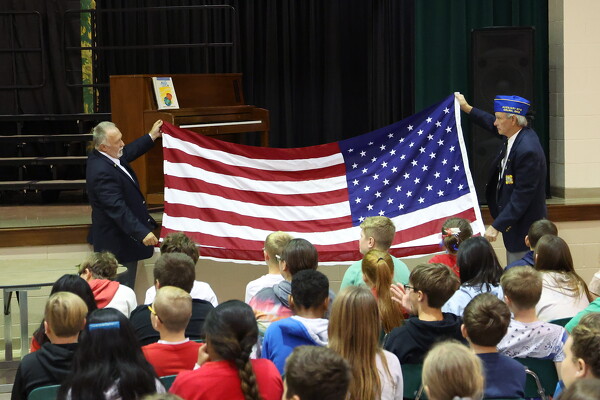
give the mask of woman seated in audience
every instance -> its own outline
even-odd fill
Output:
[[[208,313],[204,326],[207,343],[198,350],[198,363],[201,367],[192,371],[183,371],[178,375],[169,391],[187,400],[208,400],[212,399],[245,400],[280,400],[283,393],[283,385],[280,374],[273,362],[267,359],[250,359],[250,354],[258,336],[258,327],[252,308],[245,303],[238,300],[230,300],[219,305]]]
[[[481,360],[466,346],[456,341],[446,341],[435,345],[428,353],[424,361],[422,373],[422,384],[429,400],[439,400],[468,399],[477,400],[482,398],[484,391],[484,378]]]
[[[87,282],[77,275],[71,274],[65,274],[54,283],[51,289],[50,295],[51,295],[57,292],[70,292],[75,294],[82,298],[86,304],[88,309],[88,314],[97,309],[97,306],[91,289]],[[33,334],[30,349],[30,353],[39,350],[43,344],[49,342],[49,340],[44,331],[44,321],[43,319],[40,326]]]
[[[392,258],[387,252],[376,250],[371,250],[363,257],[362,264],[363,279],[377,300],[378,307],[384,333],[387,334],[394,328],[401,325],[404,321],[402,308],[397,302],[393,302],[391,298],[390,289],[392,283],[394,267]]]
[[[429,264],[440,263],[449,266],[453,272],[460,276],[459,270],[457,266],[457,254],[460,244],[472,236],[472,228],[470,223],[468,220],[454,217],[445,221],[441,229],[442,239],[441,246],[445,249],[446,253],[433,256],[428,262]]]
[[[136,400],[147,394],[166,391],[156,376],[153,368],[145,359],[130,322],[120,311],[110,308],[96,310],[89,315],[85,330],[81,333],[79,344],[73,360],[71,373],[61,386],[59,390],[58,399],[115,400],[119,399],[128,400]]]
[[[351,367],[353,377],[350,384],[349,400],[378,400],[403,399],[403,382],[402,373],[398,359],[395,355],[382,349],[378,342],[381,324],[377,302],[369,290],[363,287],[349,286],[337,295],[333,303],[329,325],[329,347],[338,353],[348,361]]]
[[[544,235],[539,240],[536,247],[534,268],[542,273],[543,279],[542,295],[536,307],[537,316],[540,320],[545,321],[573,317],[588,306],[591,298],[586,282],[574,271],[573,260],[568,245],[562,238],[552,235]]]
[[[495,295],[502,300],[503,294],[499,281],[503,271],[500,265],[495,252],[490,243],[484,237],[473,237],[463,242],[459,248],[457,255],[457,264],[459,268],[459,275],[461,283],[460,287],[450,299],[446,302],[442,308],[442,312],[452,313],[458,316],[462,316],[464,309],[471,299],[481,293],[489,292]]]

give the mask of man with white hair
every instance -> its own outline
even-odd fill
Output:
[[[461,110],[468,114],[475,123],[490,132],[504,136],[504,145],[493,162],[486,188],[486,198],[494,222],[486,229],[485,236],[489,241],[495,241],[499,232],[501,232],[507,253],[508,264],[521,258],[529,250],[523,241],[532,223],[547,216],[545,199],[546,169],[546,159],[538,137],[534,130],[527,127],[528,122],[525,116],[530,106],[529,101],[519,96],[497,95],[494,100],[495,116],[469,105],[462,94],[456,93],[456,97],[459,102]]]
[[[149,213],[135,173],[128,164],[151,149],[156,139],[162,135],[161,129],[162,121],[155,122],[150,132],[125,146],[121,133],[114,123],[106,121],[98,124],[92,131],[94,148],[88,156],[86,171],[86,185],[89,201],[92,208],[92,226],[87,241],[92,244],[95,252],[108,251],[115,255],[117,259],[128,270],[116,278],[119,282],[134,289],[138,260],[149,258],[153,255],[153,246],[159,242],[152,231],[158,226]]]

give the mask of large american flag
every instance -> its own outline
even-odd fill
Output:
[[[253,147],[221,141],[164,123],[163,127],[165,202],[161,239],[170,232],[183,231],[197,242],[202,257],[247,262],[264,262],[262,247],[266,236],[273,231],[281,230],[308,240],[317,247],[320,263],[345,263],[362,258],[358,250],[359,225],[367,216],[385,216],[392,219],[397,230],[390,253],[401,257],[440,252],[441,226],[448,217],[457,216],[470,220],[475,233],[483,233],[483,225],[469,168],[460,123],[460,110],[453,94],[441,102],[395,124],[343,141],[310,147],[286,149]]]

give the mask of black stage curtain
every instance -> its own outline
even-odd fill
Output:
[[[65,9],[80,8],[78,0],[1,0],[0,5],[0,65],[0,95],[3,99],[0,103],[0,114],[45,113],[55,113],[59,114],[80,112],[82,107],[81,90],[67,87],[65,69],[66,62],[63,47],[63,17]],[[80,56],[71,61],[81,68]],[[27,13],[7,14],[11,12],[24,12],[39,12],[39,19],[36,14]],[[14,53],[10,49],[28,50]],[[22,88],[14,89],[15,85]]]
[[[97,59],[100,74],[164,73],[243,72],[246,102],[269,110],[271,117],[271,147],[299,147],[329,142],[350,137],[387,125],[413,113],[413,24],[414,0],[400,2],[393,0],[231,0],[225,1],[97,0],[97,10],[142,7],[229,4],[237,10],[239,30],[231,37],[239,43],[238,51],[234,54],[214,49],[207,58],[200,52],[167,49],[150,54],[139,51],[110,51]],[[207,38],[228,40],[230,30],[225,12],[205,28],[194,25],[194,16],[182,11],[178,17],[132,13],[106,15],[98,24],[97,44],[102,45],[116,45],[138,41],[157,43],[169,36],[176,42]],[[100,111],[108,111],[108,94],[104,91]]]

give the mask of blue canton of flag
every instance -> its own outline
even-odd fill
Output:
[[[470,193],[457,126],[453,94],[440,103],[392,125],[360,136],[339,142],[340,148],[344,158],[347,172],[347,183],[353,224],[358,225],[368,216],[384,216],[392,218],[416,211],[440,203],[456,199]]]

